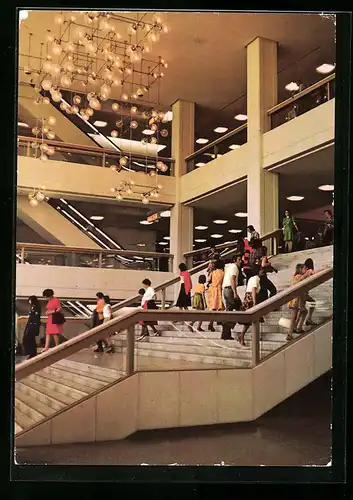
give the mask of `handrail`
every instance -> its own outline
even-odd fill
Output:
[[[43,142],[51,146],[53,146],[58,150],[67,148],[70,152],[73,150],[77,150],[79,154],[92,153],[99,155],[122,156],[126,155],[130,157],[130,152],[119,151],[113,150],[115,149],[100,148],[92,146],[87,146],[79,145],[72,143],[68,143],[60,141],[44,139],[35,137],[18,136],[17,142],[23,142],[27,143],[38,142],[42,143]],[[158,155],[158,160],[165,161],[170,163],[174,163],[176,159],[167,157],[162,157]],[[132,157],[137,157],[143,159],[147,159],[145,155],[137,153],[133,153]],[[156,160],[156,156],[150,155],[146,155],[152,160]]]
[[[267,115],[270,115],[283,108],[296,101],[305,95],[312,93],[316,89],[321,87],[327,83],[335,78],[335,73],[328,76],[316,83],[306,88],[282,102],[274,106],[267,111]]]
[[[149,321],[173,321],[177,320],[190,321],[207,321],[220,322],[225,321],[233,323],[254,324],[256,333],[252,337],[253,367],[259,362],[259,320],[270,312],[280,307],[298,295],[302,295],[333,277],[333,267],[331,266],[320,271],[308,278],[286,289],[269,299],[244,312],[192,311],[167,310],[157,311],[137,309],[126,313],[75,337],[37,356],[16,365],[15,372],[17,381],[69,356],[117,331],[128,330],[127,359],[128,375],[132,375],[134,371],[134,331],[130,328],[140,320]]]
[[[185,161],[188,161],[201,154],[211,148],[226,140],[241,131],[247,128],[247,124],[245,123],[237,128],[232,130],[224,135],[208,144],[207,144],[195,152],[185,157]]]
[[[69,253],[75,253],[111,255],[142,256],[152,257],[159,258],[172,258],[175,256],[169,253],[155,252],[150,252],[138,250],[130,250],[108,249],[99,248],[95,249],[91,248],[79,247],[60,245],[40,244],[17,242],[15,247],[18,249],[42,251],[56,252]]]
[[[200,249],[187,252],[184,253],[184,257],[189,257],[202,253],[209,251],[212,247],[205,247]],[[277,229],[269,233],[260,238],[261,241],[265,241],[280,234],[282,231],[281,229]],[[217,249],[228,248],[237,246],[237,241],[232,241],[234,242],[226,242],[221,244],[215,245],[216,250]]]

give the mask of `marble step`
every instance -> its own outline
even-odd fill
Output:
[[[35,408],[35,403],[33,406],[33,399],[31,398],[27,398],[31,400],[32,405],[30,405],[17,397],[15,397],[15,416],[18,409],[21,412],[35,422],[39,422],[45,418],[45,415],[41,413]]]
[[[179,352],[174,352],[160,351],[148,348],[139,351],[138,355],[152,357],[157,358],[155,357],[166,359],[186,361],[198,363],[202,363],[218,365],[225,367],[229,366],[230,367],[246,368],[250,366],[250,360],[248,359],[233,358],[229,357],[211,356],[202,356],[198,354],[185,353]]]
[[[18,421],[15,421],[14,426],[14,431],[15,435],[22,431],[24,429],[16,422]]]
[[[221,332],[187,332],[167,331],[162,333],[162,337],[157,337],[157,339],[167,339],[171,338],[176,339],[181,342],[185,339],[202,339],[214,341],[220,340]],[[261,332],[261,336],[263,341],[274,342],[279,342],[286,338],[287,330],[282,333],[265,333]],[[125,347],[126,345],[126,338],[116,338],[112,341],[116,344],[114,345]],[[251,340],[251,332],[248,331],[245,336],[245,339]],[[239,332],[240,328],[236,328],[232,330],[233,334]],[[150,338],[154,338],[152,335]]]
[[[26,382],[20,382],[16,383],[16,390],[21,391],[32,396],[34,398],[52,407],[56,410],[59,410],[64,407],[73,403],[78,399],[76,395],[71,396],[69,393],[70,388],[66,386],[67,392],[66,394],[58,390],[54,392],[53,390],[37,382],[30,380],[26,380]],[[61,385],[59,382],[56,387],[61,389]]]
[[[65,393],[68,393],[77,399],[84,397],[94,389],[90,389],[86,383],[86,379],[81,378],[79,381],[79,376],[75,382],[74,375],[61,370],[56,369],[52,367],[48,367],[44,371],[31,375],[28,379],[41,384],[54,392],[62,392],[61,388],[65,387]],[[71,374],[70,378],[66,377]]]
[[[117,379],[122,372],[117,369],[107,368],[89,364],[87,363],[79,362],[68,359],[64,359],[52,366],[57,366],[62,367],[67,370],[69,367],[74,374],[74,370],[87,373],[93,376],[102,377],[102,382],[103,380],[107,381],[108,380],[113,381]]]
[[[15,411],[15,421],[17,425],[22,429],[20,430],[30,427],[36,423],[34,420],[17,408]]]
[[[146,349],[153,352],[158,351],[177,353],[194,354],[203,357],[222,357],[228,358],[228,357],[240,359],[249,359],[251,356],[251,349],[242,346],[236,341],[224,341],[224,347],[215,347],[201,346],[178,344],[171,344],[155,343],[144,340],[138,343],[138,355],[142,351]],[[267,354],[272,351],[261,350]],[[230,343],[235,347],[229,347]]]
[[[75,367],[66,366],[58,367],[53,365],[43,370],[44,373],[46,369],[48,373],[58,373],[56,372],[62,373],[65,380],[77,380],[77,382],[82,382],[83,387],[90,387],[90,381],[93,388],[98,388],[109,383],[113,380],[116,380],[116,377],[111,377],[109,373],[107,377],[101,374],[92,373],[91,371],[83,371],[79,370]]]
[[[56,410],[38,400],[33,398],[29,395],[21,392],[17,392],[16,399],[19,403],[18,408],[24,413],[25,413],[33,419],[37,421],[43,418],[48,417],[53,414]],[[40,417],[35,418],[35,413],[32,417],[32,410],[39,413]],[[23,407],[20,406],[23,405]]]

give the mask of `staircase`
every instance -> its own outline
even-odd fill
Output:
[[[16,383],[15,392],[15,435],[29,428],[60,411],[124,376],[124,372],[65,359],[58,362]]]
[[[165,322],[160,322],[157,328],[161,335],[156,337],[150,335],[141,341],[135,343],[136,355],[161,358],[242,368],[249,367],[251,363],[251,326],[245,337],[245,346],[241,346],[236,340],[221,340],[222,325],[214,325],[216,332],[210,332],[206,323],[202,325],[204,332],[197,332],[195,322],[192,333],[186,324]],[[332,265],[332,247],[324,247],[322,248],[289,254],[284,254],[271,259],[274,267],[278,269],[278,274],[272,273],[268,276],[277,288],[278,292],[288,287],[296,264],[303,263],[309,257],[313,258],[316,269],[326,265]],[[260,358],[265,357],[285,344],[288,331],[277,324],[281,317],[290,318],[291,313],[287,306],[283,306],[280,311],[271,313],[265,317],[265,323],[260,325],[261,336],[260,351]],[[316,304],[313,321],[319,325],[332,317],[332,279],[312,290],[310,295],[315,299]],[[113,340],[117,351],[124,351],[126,343],[126,335],[121,334]],[[239,287],[238,292],[242,300],[245,292],[245,287]],[[233,330],[235,338],[242,328],[239,324]],[[137,340],[141,334],[141,328],[137,326],[135,330]],[[193,276],[193,283],[197,282],[197,277]],[[294,333],[294,338],[299,336]],[[309,331],[309,327],[304,327]]]

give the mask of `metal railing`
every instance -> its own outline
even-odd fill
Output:
[[[199,149],[185,158],[187,165],[187,172],[190,172],[202,166],[216,158],[246,143],[247,141],[247,124],[244,124],[239,127],[228,132],[219,138],[204,146]]]
[[[33,358],[16,365],[15,372],[16,380],[18,381],[51,365],[69,356],[118,331],[127,330],[126,363],[126,375],[131,376],[135,371],[134,359],[135,337],[134,326],[140,321],[203,321],[239,323],[252,325],[251,346],[251,366],[254,367],[265,361],[267,357],[260,358],[260,319],[273,311],[278,309],[292,299],[308,292],[312,289],[329,280],[333,277],[333,268],[329,267],[318,272],[314,275],[285,290],[244,312],[185,311],[171,310],[156,311],[137,309],[126,313],[106,323],[81,334]]]
[[[121,264],[114,257],[119,256],[132,259],[136,269],[144,269],[154,271],[158,271],[162,268],[171,271],[173,267],[173,254],[167,253],[142,251],[128,250],[104,249],[97,248],[97,249],[59,245],[39,244],[17,242],[16,246],[19,263],[43,264],[48,265],[99,268],[121,268]]]
[[[120,158],[125,157],[128,162],[126,166],[122,167],[122,170],[130,170],[138,172],[156,172],[156,165],[157,161],[161,161],[169,167],[165,173],[158,169],[158,175],[164,175],[173,176],[175,160],[172,158],[159,156],[145,155],[134,153],[132,154],[127,152],[89,146],[85,146],[53,140],[42,139],[36,137],[18,136],[17,144],[19,156],[38,157],[40,149],[33,149],[31,145],[34,143],[39,144],[45,143],[49,146],[53,146],[55,150],[54,154],[47,158],[59,161],[64,161],[100,167],[110,168],[114,165],[119,170],[119,162]]]
[[[271,121],[271,129],[275,128],[290,120],[307,112],[335,97],[335,73],[306,88],[291,97],[271,108],[267,113]]]

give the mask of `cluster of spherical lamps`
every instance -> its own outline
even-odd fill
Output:
[[[35,189],[28,195],[29,203],[32,207],[34,207],[38,206],[38,204],[44,201],[46,197],[43,191],[45,190],[45,186],[41,186],[41,188],[37,189]]]
[[[31,146],[35,151],[40,150],[40,159],[43,161],[47,161],[49,156],[53,156],[55,153],[55,147],[51,146],[44,142],[44,136],[50,140],[55,140],[55,134],[50,127],[56,124],[56,118],[52,116],[47,117],[49,118],[42,118],[41,121],[40,126],[36,126],[32,128],[32,132],[35,137],[39,139],[31,143]]]
[[[136,194],[138,193],[134,193],[134,181],[125,181],[121,182],[120,188],[114,188],[116,187],[111,188],[111,192],[115,194],[117,200],[121,202],[124,198],[124,194],[129,195]],[[142,204],[149,204],[150,198],[158,198],[161,190],[162,190],[162,185],[157,185],[156,187],[142,193],[141,192]],[[147,187],[145,186],[137,186],[140,187]]]

